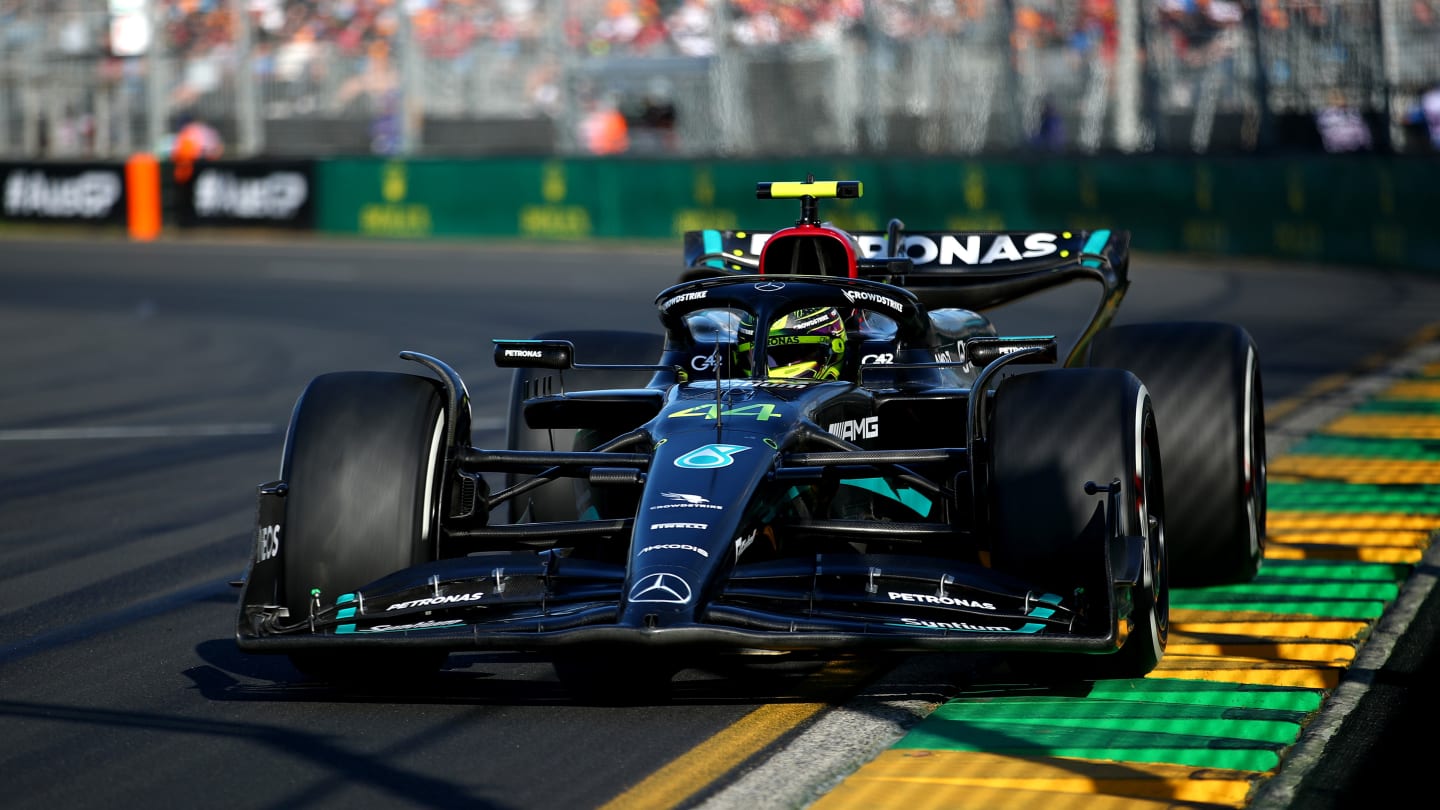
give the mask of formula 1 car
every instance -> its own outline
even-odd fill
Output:
[[[286,436],[280,479],[260,485],[254,550],[237,612],[237,642],[246,652],[287,654],[302,672],[329,681],[435,670],[453,650],[505,650],[547,653],[567,684],[662,688],[690,662],[709,655],[845,655],[872,652],[975,651],[1041,662],[1032,672],[1077,679],[1144,677],[1167,647],[1169,585],[1241,582],[1256,576],[1263,555],[1266,460],[1257,347],[1242,327],[1208,322],[1109,325],[1128,285],[1129,235],[1121,230],[908,234],[897,219],[883,232],[848,232],[819,219],[819,199],[861,196],[860,182],[808,180],[757,184],[759,198],[799,200],[800,220],[776,231],[687,232],[680,280],[654,299],[663,332],[565,332],[494,341],[494,362],[515,369],[506,449],[472,447],[469,392],[457,372],[437,358],[406,351],[428,374],[352,371],[319,375],[299,395]],[[1076,279],[1100,282],[1099,306],[1063,359],[1056,336],[1001,336],[983,311]]]

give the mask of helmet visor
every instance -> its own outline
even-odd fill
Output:
[[[831,337],[821,335],[802,335],[798,336],[772,336],[767,342],[767,366],[770,371],[769,376],[797,379],[812,379],[820,376],[830,363],[832,356]]]

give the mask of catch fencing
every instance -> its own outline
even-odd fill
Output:
[[[740,4],[716,0],[416,0],[383,3],[361,0],[12,0],[0,4],[0,158],[107,159],[141,151],[162,151],[182,117],[201,117],[221,130],[230,157],[363,155],[450,156],[627,154],[686,157],[790,157],[808,155],[1210,154],[1320,149],[1314,118],[1329,105],[1343,105],[1361,114],[1375,134],[1376,151],[1424,151],[1430,144],[1405,119],[1424,91],[1440,85],[1440,2],[1422,0],[773,0]],[[626,140],[610,147],[605,127],[619,119]]]

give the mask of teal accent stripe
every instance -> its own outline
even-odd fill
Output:
[[[714,253],[723,251],[723,243],[720,231],[711,229],[702,230],[703,252],[708,253]],[[713,259],[706,262],[708,266],[717,267],[724,267],[723,262]]]
[[[342,594],[336,599],[336,605],[348,604],[358,602],[357,596],[354,592]],[[353,618],[356,613],[357,608],[344,608],[337,612],[336,619]],[[334,631],[338,634],[345,634],[354,633],[356,629],[356,625],[352,624],[345,624],[343,625],[338,625]]]
[[[897,492],[884,478],[869,478],[865,479],[844,479],[840,483],[866,490],[899,503],[923,517],[929,514],[933,504],[928,498],[911,489],[904,489]]]
[[[1107,229],[1101,229],[1093,232],[1088,238],[1082,248],[1083,253],[1097,254],[1102,252],[1111,235],[1111,231]],[[1088,259],[1082,262],[1085,266],[1099,266],[1099,261],[1094,259]]]

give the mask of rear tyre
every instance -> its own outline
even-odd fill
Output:
[[[555,371],[545,369],[517,368],[513,377],[507,420],[507,445],[510,450],[551,451],[587,450],[612,437],[598,437],[588,431],[537,429],[526,426],[522,410],[523,402],[533,388],[549,384],[551,393],[560,394],[560,382]],[[576,361],[585,364],[652,364],[657,362],[663,349],[663,335],[622,331],[556,331],[537,335],[535,339],[564,339],[573,342]],[[577,520],[591,497],[588,484],[565,478],[561,478],[510,501],[509,522],[540,522]],[[647,385],[656,372],[649,370],[617,369],[573,369],[563,372],[564,390],[569,392],[618,388],[641,388]],[[504,485],[512,486],[524,476],[508,475]]]
[[[1184,322],[1124,325],[1110,328],[1097,335],[1090,350],[1089,366],[1129,369],[1144,382],[1154,402],[1165,465],[1167,533],[1175,586],[1207,586],[1251,581],[1262,567],[1266,529],[1266,457],[1263,400],[1258,355],[1254,341],[1244,329],[1228,323]]]
[[[315,590],[323,608],[334,604],[337,598],[393,572],[436,559],[445,416],[441,384],[428,378],[398,373],[357,371],[326,374],[315,378],[298,399],[288,431],[281,476],[287,484],[285,533],[280,550],[283,560],[283,591],[292,622],[307,617]],[[290,659],[305,675],[325,680],[418,674],[440,668],[446,657],[443,651],[408,651],[401,653],[350,650],[294,653]]]
[[[1065,369],[1019,374],[1001,382],[991,408],[993,565],[996,569],[1069,596],[1077,587],[1087,592],[1091,610],[1101,609],[1109,583],[1105,565],[1105,493],[1086,494],[1086,482],[1105,485],[1118,478],[1122,488],[1117,526],[1122,534],[1145,536],[1141,583],[1118,597],[1122,623],[1129,631],[1120,650],[1110,655],[1013,656],[1011,666],[1027,675],[1087,680],[1143,677],[1159,663],[1168,641],[1169,599],[1162,476],[1155,418],[1149,397],[1139,379],[1124,370]],[[1109,624],[1108,615],[1085,619],[1094,632]]]

